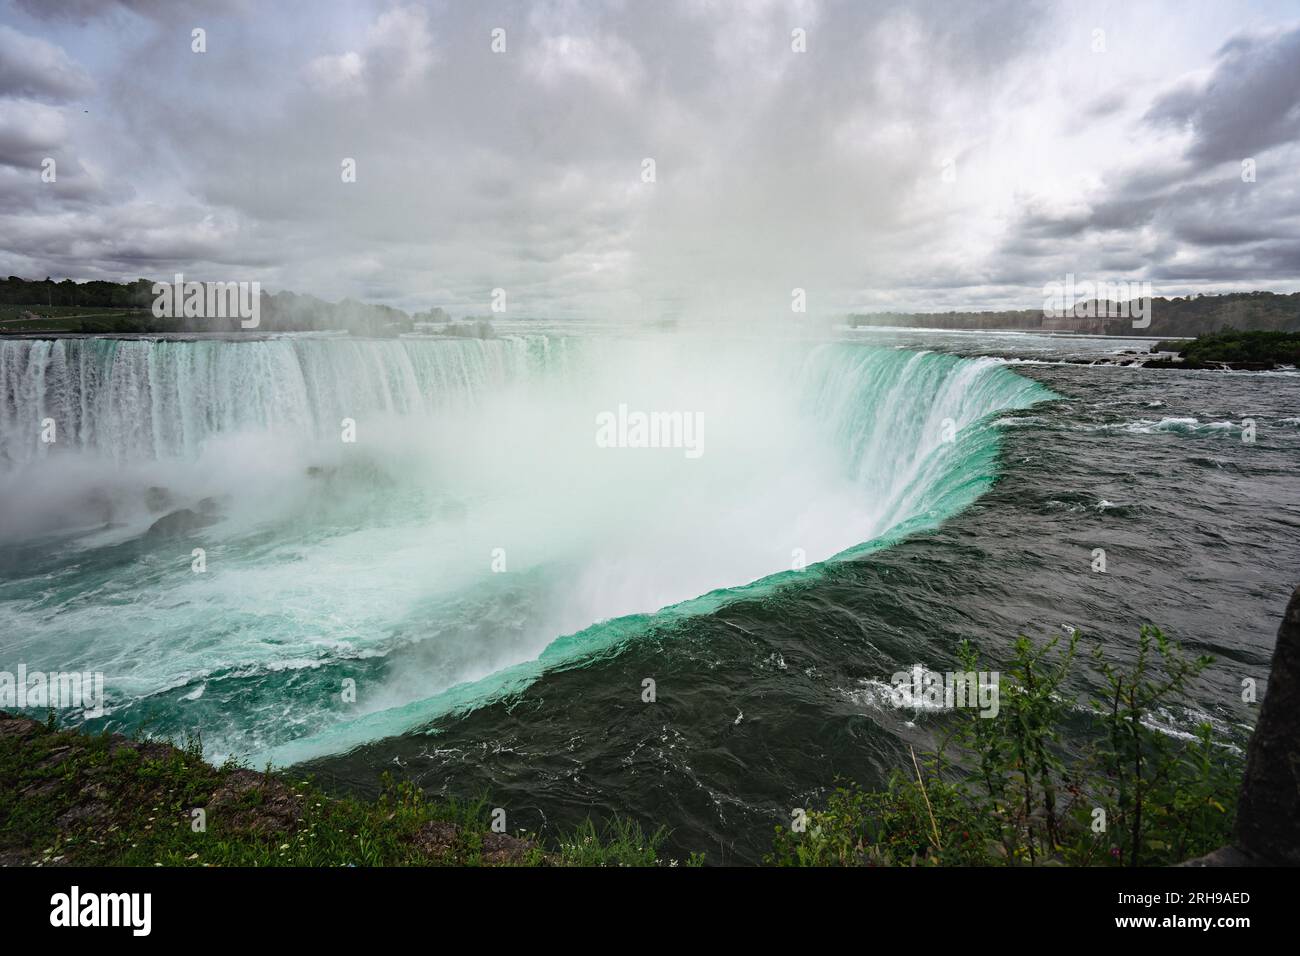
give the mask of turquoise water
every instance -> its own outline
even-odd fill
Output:
[[[722,607],[814,583],[832,566],[946,521],[986,491],[999,474],[999,415],[1055,397],[1051,390],[990,359],[848,344],[718,342],[682,336],[608,337],[532,334],[485,340],[414,338],[381,341],[295,336],[252,341],[12,340],[0,343],[0,664],[104,672],[109,711],[91,725],[172,734],[201,731],[209,754],[288,763],[343,751],[517,694],[544,674],[584,666]],[[621,405],[700,416],[704,453],[694,460],[674,448],[600,448],[593,439],[595,416]],[[168,534],[154,523],[178,512],[184,526]],[[40,442],[41,422],[56,422],[57,441]],[[197,547],[207,567],[193,570]]]

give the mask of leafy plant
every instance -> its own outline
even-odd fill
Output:
[[[1188,660],[1157,627],[1142,626],[1132,664],[1122,667],[1105,660],[1099,647],[1092,657],[1106,692],[1087,709],[1065,694],[1065,682],[1078,663],[1079,634],[1038,643],[1020,635],[1001,674],[998,717],[990,719],[964,708],[934,753],[913,762],[914,775],[895,770],[883,790],[865,790],[848,783],[830,795],[826,808],[810,812],[801,833],[778,826],[769,863],[800,866],[855,865],[988,864],[1153,865],[1174,863],[1219,847],[1229,840],[1242,762],[1241,751],[1215,740],[1211,726],[1203,723],[1191,737],[1170,733],[1159,724],[1186,694],[1190,680],[1212,664],[1208,656]],[[965,643],[958,648],[962,669],[978,673],[982,667],[975,647]],[[1071,756],[1061,742],[1067,729],[1082,742]]]

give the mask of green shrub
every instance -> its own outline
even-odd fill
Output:
[[[1092,657],[1106,693],[1084,706],[1064,694],[1064,682],[1078,661],[1078,634],[1037,644],[1021,635],[1001,675],[999,716],[985,719],[972,710],[959,710],[936,751],[922,760],[911,757],[913,773],[895,771],[884,790],[864,790],[850,783],[833,792],[825,808],[810,812],[802,833],[778,827],[769,863],[800,866],[853,865],[990,865],[1165,865],[1208,852],[1229,842],[1243,760],[1240,751],[1215,740],[1210,725],[1202,725],[1190,740],[1163,731],[1156,721],[1185,697],[1189,681],[1212,663],[1208,656],[1187,661],[1158,628],[1142,626],[1133,663],[1121,669],[1102,658],[1100,647]],[[977,650],[963,643],[959,654],[964,671],[981,670]],[[1082,744],[1071,758],[1061,743],[1066,727]]]

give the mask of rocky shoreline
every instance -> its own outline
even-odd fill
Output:
[[[1138,367],[1150,369],[1206,370],[1215,371],[1272,371],[1291,367],[1270,361],[1259,362],[1245,361],[1198,361],[1185,359],[1175,353],[1154,350],[1150,353],[1140,353],[1134,350],[1125,350],[1116,357],[1106,359],[1076,358],[1063,360],[1068,364],[1119,367]]]

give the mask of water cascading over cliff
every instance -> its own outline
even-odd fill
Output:
[[[704,613],[737,594],[761,592],[951,516],[997,477],[998,414],[1051,396],[993,361],[857,346],[710,342],[684,336],[595,338],[531,335],[484,340],[417,338],[377,341],[305,336],[244,341],[0,340],[0,652],[29,666],[104,671],[111,710],[100,722],[174,732],[200,726],[212,751],[288,762],[396,733],[527,684],[545,669],[617,647],[667,616]],[[594,438],[598,416],[620,408],[698,416],[699,457],[677,448],[602,447]],[[355,681],[356,703],[340,702],[342,681]]]

